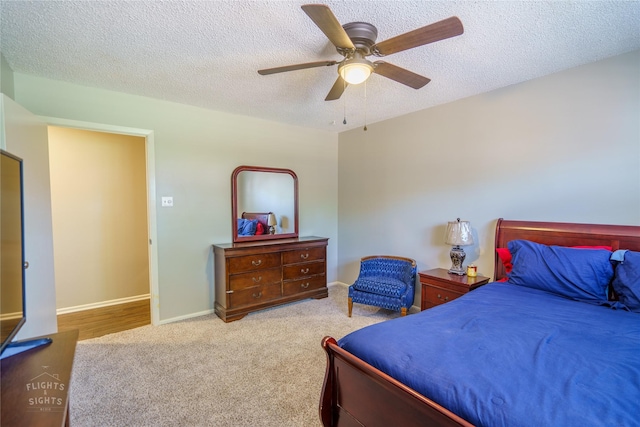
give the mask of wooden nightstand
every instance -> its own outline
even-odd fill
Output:
[[[466,275],[461,276],[454,274],[449,274],[447,269],[438,268],[425,271],[419,272],[419,279],[422,287],[421,306],[421,310],[433,307],[455,299],[472,290],[489,282],[490,278],[482,276],[470,277]]]

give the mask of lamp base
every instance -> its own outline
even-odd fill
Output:
[[[269,234],[271,235],[275,234],[275,230],[276,231],[274,226],[269,226]]]
[[[453,246],[450,252],[450,255],[452,263],[452,267],[448,271],[448,273],[453,274],[462,275],[466,275],[465,271],[462,267],[463,262],[466,257],[464,250],[458,245]]]

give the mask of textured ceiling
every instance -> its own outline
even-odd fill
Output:
[[[463,35],[387,56],[384,60],[432,79],[423,89],[415,90],[375,74],[365,85],[349,86],[339,101],[323,101],[337,77],[337,66],[308,69],[260,77],[258,69],[315,61],[343,59],[300,7],[305,1],[14,1],[0,0],[1,26],[0,49],[14,71],[94,87],[140,95],[302,126],[339,132],[430,107],[640,48],[640,1],[326,1],[341,24],[356,21],[372,22],[378,29],[378,42],[451,16],[458,16],[464,25]],[[342,123],[346,112],[347,125]]]

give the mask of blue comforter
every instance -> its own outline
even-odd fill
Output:
[[[451,302],[416,314],[370,326],[354,332],[338,341],[341,347],[467,420],[479,426],[581,426],[640,426],[640,314],[574,301],[546,292],[505,283],[491,283]]]

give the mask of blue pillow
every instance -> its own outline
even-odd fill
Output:
[[[240,236],[254,236],[256,231],[258,220],[249,220],[242,218],[238,218],[237,233]]]
[[[524,240],[515,240],[508,243],[508,247],[512,255],[513,270],[508,275],[508,282],[517,285],[547,291],[570,299],[597,304],[607,304],[607,289],[613,277],[614,271],[613,266],[610,261],[611,252],[603,249],[582,249],[558,246],[548,246]]]
[[[626,251],[623,261],[616,264],[615,273],[612,284],[613,288],[618,296],[619,301],[631,311],[640,313],[640,252]]]

